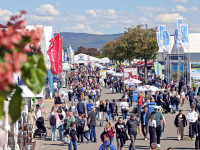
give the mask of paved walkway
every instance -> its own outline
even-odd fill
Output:
[[[161,146],[160,150],[165,150],[169,147],[173,147],[173,149],[180,150],[191,150],[194,148],[195,142],[193,141],[189,141],[188,138],[188,125],[185,129],[185,136],[183,141],[177,141],[177,131],[174,125],[174,119],[176,115],[177,114],[164,114],[167,124],[167,126],[163,135],[163,139],[161,141]],[[50,131],[48,119],[48,115],[46,115],[45,117],[44,115],[45,121],[45,127],[46,125],[48,131],[48,135],[46,140],[36,139],[37,143],[42,146],[37,146],[37,150],[39,149],[44,150],[57,150],[55,149],[64,150],[68,149],[68,147],[63,145],[63,143],[59,141],[50,141]],[[97,122],[96,135],[97,133],[97,143],[82,144],[78,143],[78,150],[84,149],[89,150],[98,150],[100,145],[102,144],[101,140],[100,139],[100,135],[102,132],[104,128],[99,126],[99,122]],[[138,135],[137,137],[136,144],[136,149],[138,150],[142,150],[149,149],[149,139],[145,142],[143,136]],[[102,93],[102,98],[103,100],[107,99],[111,100],[112,98],[117,99],[121,98],[122,94],[112,94],[110,93],[110,89],[104,89]],[[53,100],[47,100],[44,105],[47,113],[51,111],[50,110],[53,104]],[[184,105],[184,113],[186,116],[188,109],[189,111],[188,103]],[[124,149],[128,149],[130,142],[131,141],[127,141],[126,145],[122,148]],[[117,143],[115,139],[113,143],[113,144],[116,148],[117,147]],[[119,110],[120,114],[118,115],[121,115],[121,110]],[[68,106],[70,106],[70,103],[68,103]],[[119,106],[119,102],[117,102],[118,104]],[[104,124],[105,126],[105,121]]]

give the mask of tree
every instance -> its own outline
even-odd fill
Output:
[[[129,46],[133,49],[134,49],[135,58],[140,59],[145,61],[145,67],[144,65],[145,73],[145,81],[147,84],[147,61],[150,60],[155,60],[157,56],[158,52],[158,47],[157,43],[156,34],[157,29],[156,27],[152,28],[148,28],[148,26],[146,25],[144,25],[140,24],[142,25],[138,25],[134,28],[128,28],[125,34],[129,40]]]
[[[82,53],[87,54],[87,49],[85,47],[81,46],[79,48],[78,46],[76,53],[75,51],[75,55]]]
[[[87,55],[94,56],[99,56],[100,54],[100,52],[95,48],[88,48],[87,51]]]
[[[117,57],[115,56],[115,52],[117,41],[110,41],[105,44],[104,45],[101,50],[101,51],[103,55],[108,57],[110,60],[115,61],[116,61]]]

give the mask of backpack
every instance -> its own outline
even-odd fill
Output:
[[[56,120],[54,115],[51,115],[50,120],[50,125],[56,125]]]
[[[110,145],[111,144],[107,145],[103,144],[104,145],[103,150],[111,150]]]

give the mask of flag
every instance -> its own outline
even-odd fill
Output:
[[[188,34],[188,25],[181,25],[181,33],[182,37],[181,35],[181,40],[183,44],[183,47],[187,49],[189,49],[189,45]]]
[[[159,34],[157,35],[159,38],[159,43],[160,47],[159,48],[159,52],[163,52],[164,47],[163,42],[163,31],[167,30],[166,29],[166,26],[164,25],[160,25],[159,28]]]
[[[58,58],[59,64],[58,62],[59,66],[58,65],[59,68],[59,73],[63,72],[62,71],[62,58],[63,44],[63,39],[62,37],[59,41],[59,60]]]
[[[72,48],[69,44],[69,54],[70,58],[69,56],[70,66],[72,63],[73,57]]]
[[[159,49],[158,53],[159,52],[163,52],[163,49],[162,44],[160,38],[160,33],[158,32],[156,32],[157,38],[157,42]]]
[[[174,38],[174,43],[176,47],[176,48],[180,48],[182,45],[181,37],[178,35],[178,29],[175,29]]]
[[[59,41],[59,34],[56,35],[56,36],[49,41],[51,43],[48,49],[47,54],[49,55],[51,62],[51,72],[54,74],[58,74],[58,57]]]
[[[183,19],[181,18],[177,18],[177,26],[178,32],[178,36],[181,37],[181,26],[183,23]]]
[[[163,42],[164,50],[165,52],[169,52],[169,32],[165,30],[164,32],[163,30]]]

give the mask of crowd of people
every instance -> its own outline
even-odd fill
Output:
[[[57,135],[57,128],[59,132],[59,140],[65,142],[63,143],[68,144],[69,150],[72,150],[72,146],[76,150],[78,142],[83,143],[97,142],[97,136],[100,136],[103,143],[99,149],[102,150],[106,148],[110,148],[110,150],[115,150],[115,148],[112,144],[115,139],[117,142],[117,150],[121,150],[124,146],[127,140],[131,141],[129,148],[131,150],[135,150],[135,141],[138,134],[143,135],[145,141],[147,141],[148,133],[150,138],[149,145],[150,149],[161,148],[160,142],[163,136],[164,129],[166,126],[166,121],[164,115],[166,113],[178,113],[174,119],[174,125],[177,129],[177,140],[184,140],[184,129],[189,123],[189,140],[195,140],[195,147],[200,149],[200,114],[200,92],[196,92],[197,89],[191,88],[189,90],[185,83],[179,84],[179,86],[173,83],[171,84],[167,83],[166,78],[163,80],[158,79],[154,81],[149,76],[148,84],[157,86],[161,91],[149,92],[145,92],[139,91],[136,103],[136,107],[132,110],[131,110],[133,103],[132,104],[133,94],[138,89],[129,87],[123,85],[123,79],[108,75],[106,79],[102,79],[98,68],[94,70],[87,67],[79,67],[77,72],[73,71],[70,73],[68,82],[68,92],[67,99],[64,94],[59,92],[57,84],[54,84],[54,104],[49,115],[49,121],[51,129],[51,140],[54,141],[58,140]],[[109,99],[102,100],[102,93],[103,87],[108,87],[112,89],[111,92],[124,93],[118,106],[117,103],[118,99],[109,100]],[[41,117],[41,113],[38,105],[37,105],[35,115],[32,109],[29,114],[32,125],[37,118]],[[183,113],[183,106],[188,99],[191,109],[185,116]],[[149,112],[148,107],[148,103],[155,102],[156,104],[153,112]],[[96,135],[96,127],[98,125],[104,127],[101,135]],[[66,102],[70,103],[69,107]],[[128,114],[131,118],[127,117]],[[120,112],[122,116],[119,115]]]

